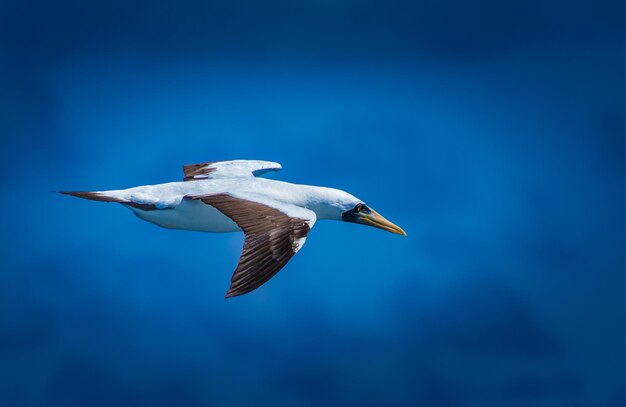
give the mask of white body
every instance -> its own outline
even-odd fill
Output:
[[[240,231],[236,223],[216,209],[199,201],[195,201],[186,197],[227,193],[234,197],[262,203],[280,210],[290,216],[303,217],[303,210],[307,213],[314,212],[307,218],[340,220],[342,211],[353,206],[355,202],[359,202],[355,197],[343,191],[331,188],[302,185],[255,177],[242,177],[240,178],[209,178],[195,181],[179,182],[141,186],[124,190],[98,191],[99,193],[107,196],[139,203],[156,205],[157,210],[144,210],[128,206],[137,216],[144,220],[166,228],[191,230],[218,233]]]

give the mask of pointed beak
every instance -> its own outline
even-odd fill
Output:
[[[384,217],[372,209],[367,213],[362,212],[357,215],[356,222],[367,225],[376,227],[390,232],[396,234],[407,236],[406,232],[403,229],[384,218]]]

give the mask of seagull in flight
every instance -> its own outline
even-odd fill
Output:
[[[260,177],[267,172],[281,170],[281,165],[274,162],[251,160],[232,160],[183,165],[184,181],[142,186],[127,189],[89,192],[60,192],[68,195],[96,201],[119,203],[133,211],[139,218],[165,228],[218,233],[243,231],[245,235],[244,245],[237,267],[232,276],[230,287],[226,294],[226,298],[237,296],[251,292],[269,280],[300,250],[316,220],[338,220],[373,226],[396,234],[407,236],[403,230],[383,217],[359,199],[348,193],[338,189],[289,183]]]

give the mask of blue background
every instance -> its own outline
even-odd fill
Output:
[[[433,406],[626,406],[626,186],[626,27],[623,9],[613,3],[593,1],[543,2],[460,1],[171,2],[158,0],[145,3],[19,0],[0,3],[0,162],[2,197],[0,297],[0,406],[31,406],[420,405]],[[181,179],[181,164],[239,158],[282,162],[284,169],[270,178],[342,188],[359,197],[409,232],[406,238],[350,223],[318,222],[303,249],[272,281],[250,295],[228,300],[223,297],[243,243],[241,234],[216,235],[166,230],[140,221],[124,208],[57,195],[52,191],[114,189]]]

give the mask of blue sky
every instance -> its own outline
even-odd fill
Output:
[[[517,406],[617,406],[626,403],[624,330],[626,126],[625,33],[616,4],[540,2],[514,6],[493,2],[382,3],[328,2],[321,4],[184,2],[176,5],[157,1],[146,5],[7,2],[0,7],[0,112],[4,227],[0,281],[0,401],[9,406],[156,405],[368,405]],[[319,221],[301,252],[270,282],[252,294],[229,300],[222,299],[244,241],[240,234],[217,235],[165,230],[140,221],[122,207],[59,196],[52,191],[122,188],[181,179],[181,164],[235,158],[280,161],[284,170],[269,177],[293,182],[338,187],[358,196],[409,233],[406,238],[351,224]]]

